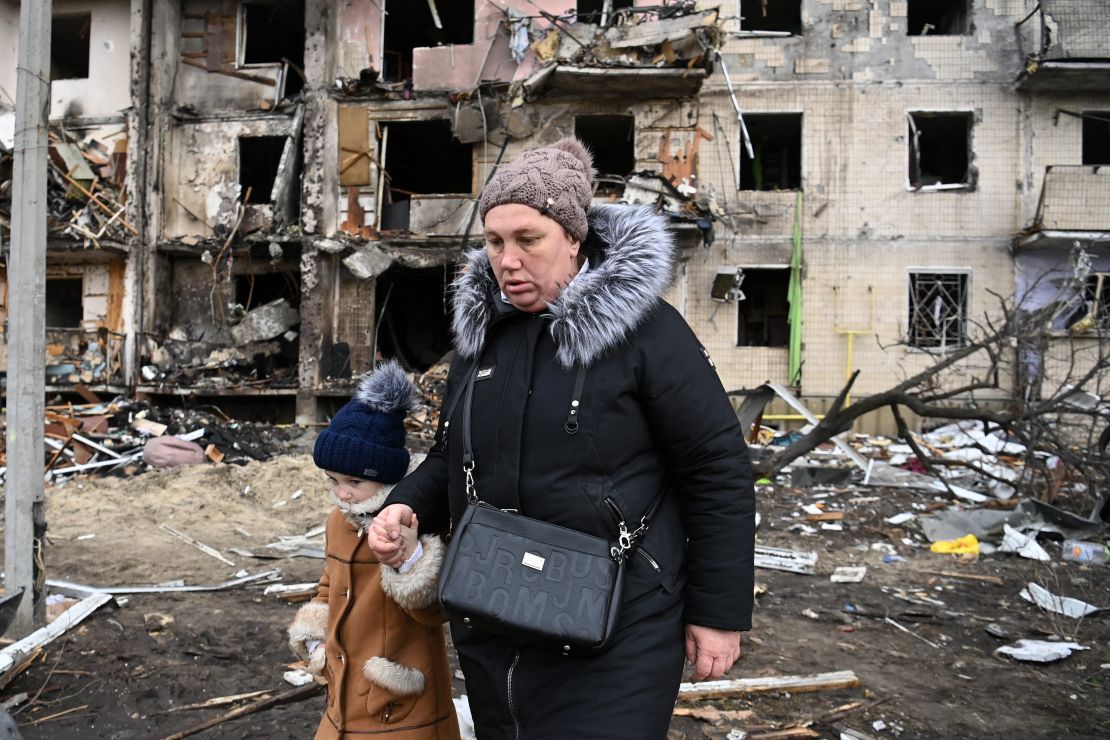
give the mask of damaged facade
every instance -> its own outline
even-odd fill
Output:
[[[314,422],[378,356],[397,357],[412,370],[425,370],[450,349],[445,290],[464,245],[477,238],[476,197],[494,167],[528,148],[576,133],[597,153],[598,201],[650,203],[668,214],[683,258],[669,299],[682,311],[712,355],[728,390],[792,381],[816,412],[858,367],[857,396],[880,390],[965,343],[971,322],[993,308],[992,292],[1037,302],[1044,273],[1071,269],[1077,241],[1087,255],[1090,288],[1058,329],[1074,339],[1076,323],[1110,324],[1108,132],[1110,125],[1110,12],[1099,0],[798,0],[647,3],[620,0],[447,2],[386,0],[55,0],[56,30],[88,42],[85,65],[75,42],[57,62],[58,76],[52,97],[58,188],[74,179],[99,198],[58,190],[49,287],[72,307],[55,315],[75,339],[60,342],[58,386],[80,380],[169,394],[267,396],[290,417]],[[0,52],[0,139],[8,154],[16,53]],[[93,334],[113,373],[84,380]],[[19,5],[0,1],[0,33],[14,38]]]

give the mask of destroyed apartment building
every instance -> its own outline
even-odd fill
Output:
[[[382,0],[56,0],[54,6],[47,365],[50,388],[134,389],[152,396],[265,400],[275,417],[315,422],[342,401],[376,357],[396,357],[412,371],[425,371],[450,350],[447,288],[465,245],[480,238],[476,199],[494,168],[526,149],[575,133],[596,152],[599,202],[648,203],[669,217],[681,258],[670,296],[713,357],[726,388],[740,391],[769,381],[791,385],[814,413],[824,412],[856,369],[855,397],[876,393],[968,344],[978,322],[1006,295],[1028,308],[1062,307],[1044,337],[1022,349],[1027,382],[1052,382],[1059,355],[1102,351],[1110,315],[1110,7],[1098,0],[742,0],[652,3],[627,0],[496,0],[465,2]],[[0,238],[8,238],[18,2],[0,1]],[[877,412],[859,423],[870,431],[889,430],[894,422]],[[999,399],[1014,386],[1000,380]]]

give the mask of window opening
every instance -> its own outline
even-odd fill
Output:
[[[300,303],[300,288],[295,276],[286,271],[279,270],[274,272],[252,273],[235,275],[235,302],[247,312],[281,298],[285,298],[295,309]]]
[[[598,195],[606,195],[612,193],[619,194],[623,192],[623,179],[632,173],[635,167],[635,156],[634,117],[630,115],[597,115],[575,117],[575,134],[593,154],[595,167],[598,173]]]
[[[410,200],[412,195],[429,194],[452,194],[469,195],[472,191],[473,167],[472,155],[473,145],[459,143],[453,138],[450,121],[445,120],[428,121],[389,122],[384,159],[387,180],[383,190],[386,195],[381,216],[381,229],[408,229]]]
[[[802,35],[801,0],[741,0],[740,5],[741,21],[740,26],[742,31],[773,32],[788,33],[792,35]]]
[[[790,334],[788,319],[789,310],[788,293],[790,272],[788,268],[756,269],[742,268],[742,292],[737,303],[737,346],[756,347],[788,347]]]
[[[271,197],[280,162],[288,137],[282,136],[239,137],[239,183],[241,187],[241,193],[245,203],[254,204],[271,203]]]
[[[966,345],[966,332],[968,273],[910,273],[908,304],[909,317],[907,342],[910,346],[925,349],[952,349]]]
[[[443,298],[449,280],[455,272],[449,267],[436,267],[419,269],[394,266],[378,277],[375,289],[377,324],[374,343],[378,355],[384,358],[396,358],[409,370],[423,371],[435,364],[452,348],[450,325]]]
[[[1110,111],[1085,111],[1082,115],[1082,129],[1081,133],[1082,145],[1082,165],[1105,165],[1110,164]]]
[[[966,35],[970,33],[970,16],[968,0],[909,0],[908,7],[907,34],[911,36],[938,35]]]
[[[385,14],[383,44],[384,51],[383,68],[383,78],[388,81],[396,82],[412,78],[413,48],[473,44],[474,18],[474,0],[454,0],[447,2],[441,0],[431,3],[420,0],[384,0]]]
[[[933,113],[913,112],[908,115],[909,151],[909,180],[913,189],[927,189],[939,186],[956,186],[965,188],[972,185],[970,167],[972,114],[963,112],[951,113]]]
[[[630,8],[634,6],[633,0],[576,0],[576,17],[578,22],[597,24],[607,24],[611,21],[613,11],[621,9]],[[607,3],[610,7],[606,8]]]
[[[88,79],[89,72],[91,13],[56,15],[52,17],[51,30],[51,66],[50,77],[51,81],[69,79]]]
[[[270,1],[245,3],[242,7],[241,46],[241,56],[243,65],[288,63],[297,68],[288,70],[285,81],[285,96],[289,97],[299,92],[303,87],[304,49],[304,0],[268,0]]]
[[[741,190],[769,191],[774,190],[797,190],[801,188],[801,158],[802,114],[798,113],[783,114],[747,114],[744,119],[751,140],[754,159],[743,156],[744,147],[741,141]]]
[[[46,328],[80,328],[84,317],[83,310],[83,278],[59,278],[46,280]]]

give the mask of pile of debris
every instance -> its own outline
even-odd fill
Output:
[[[124,218],[126,194],[123,190],[126,172],[127,135],[118,136],[110,147],[95,139],[83,139],[63,129],[50,131],[48,166],[48,233],[53,238],[81,243],[85,247],[124,246],[138,231]],[[0,143],[0,225],[4,232],[10,232],[14,156]]]
[[[157,338],[147,335],[146,351],[141,371],[144,382],[161,387],[182,387],[212,389],[237,389],[261,386],[272,387],[296,387],[298,382],[296,371],[298,332],[293,329],[300,321],[299,312],[283,297],[251,310],[230,311],[228,317],[230,328],[214,330],[208,326],[174,327],[166,337]]]
[[[89,403],[46,406],[45,423],[45,474],[48,482],[59,486],[76,475],[95,474],[136,475],[147,468],[206,463],[243,464],[252,460],[264,460],[289,451],[304,433],[296,427],[231,420],[216,408],[162,409],[140,401],[118,398],[110,402],[102,402],[80,383],[75,388]],[[6,449],[0,455],[0,483],[6,472]]]
[[[110,384],[122,382],[123,377],[122,360],[125,336],[102,327],[92,331],[68,329],[47,329],[45,371],[48,385],[57,384]]]

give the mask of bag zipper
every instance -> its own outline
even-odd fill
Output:
[[[509,710],[514,726],[514,737],[519,740],[521,733],[520,725],[515,711],[515,707],[513,699],[513,690],[512,683],[513,675],[521,654],[517,651],[514,655],[514,659],[507,673],[507,701]]]
[[[661,568],[655,559],[644,549],[641,547],[637,549],[637,553],[643,556],[657,573],[661,573]]]

